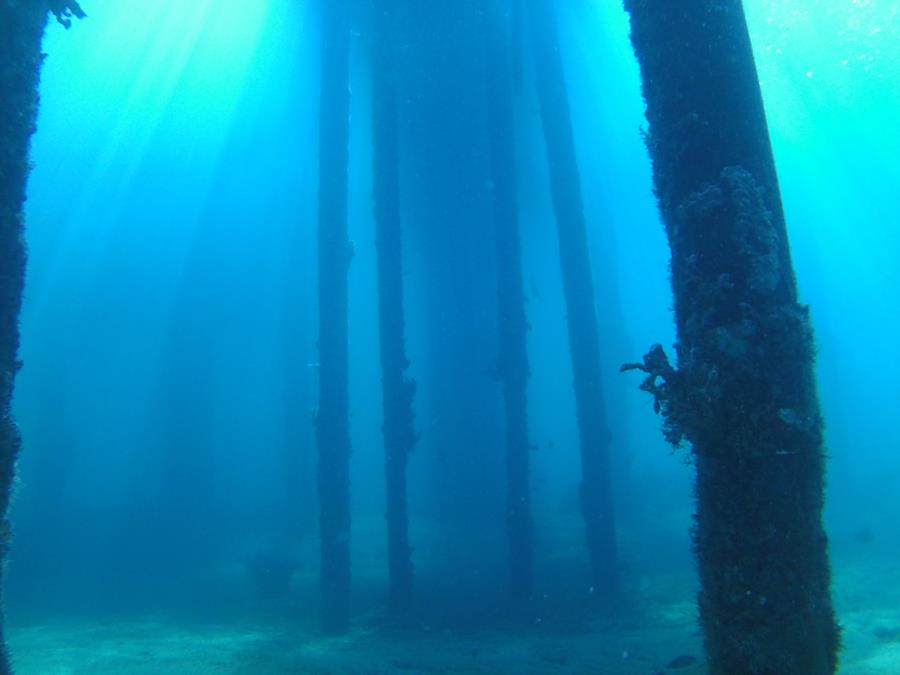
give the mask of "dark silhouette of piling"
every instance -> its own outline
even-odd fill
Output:
[[[595,299],[580,181],[553,0],[529,0],[531,39],[534,55],[536,84],[544,134],[554,210],[558,233],[564,296],[566,304],[570,353],[573,371],[582,467],[580,495],[595,590],[601,600],[610,600],[617,590],[617,548],[609,453],[610,434],[607,426],[603,396]]]
[[[383,433],[385,456],[390,604],[395,614],[404,615],[410,611],[413,598],[414,574],[408,532],[406,466],[418,438],[414,427],[413,400],[416,383],[405,374],[409,363],[405,349],[403,283],[403,237],[401,220],[398,121],[397,113],[394,15],[390,3],[377,2],[373,8],[372,83],[373,196],[376,235],[379,311],[380,358],[382,372],[383,416]]]
[[[12,410],[15,377],[21,366],[18,355],[20,337],[19,322],[26,263],[24,235],[24,207],[29,169],[30,140],[35,130],[38,109],[40,72],[44,57],[41,44],[49,13],[53,13],[59,22],[68,27],[72,16],[82,18],[84,14],[76,2],[34,0],[29,2],[0,4],[0,582],[11,539],[11,528],[8,518],[16,461],[21,448],[21,438]],[[0,675],[7,675],[12,672],[0,618]]]
[[[632,40],[641,68],[648,123],[647,143],[653,166],[655,190],[669,239],[677,334],[677,367],[673,367],[657,344],[637,367],[649,373],[642,387],[654,395],[656,409],[665,415],[664,434],[674,445],[688,439],[696,466],[697,510],[694,539],[701,581],[699,607],[711,674],[821,675],[835,672],[839,637],[831,603],[827,543],[822,524],[824,456],[822,424],[814,378],[814,348],[808,308],[798,303],[777,179],[747,27],[740,0],[693,0],[689,2],[625,0],[631,18]]]
[[[349,141],[349,39],[350,31],[349,4],[343,0],[329,0],[320,4],[322,27],[319,141],[318,284],[319,318],[319,405],[315,420],[319,458],[318,479],[321,566],[320,571],[322,629],[328,633],[343,633],[349,626],[350,563],[350,529],[349,466],[350,452],[348,382],[348,272],[353,249],[348,238],[347,206]]]
[[[497,276],[498,355],[495,371],[504,391],[507,488],[507,523],[509,554],[510,587],[514,598],[526,598],[531,595],[533,583],[533,531],[530,494],[527,401],[527,385],[529,374],[527,347],[528,322],[526,316],[521,264],[521,252],[517,198],[517,186],[513,95],[516,75],[513,64],[516,24],[516,17],[507,15],[494,3],[489,9],[489,24],[486,33],[487,108]]]

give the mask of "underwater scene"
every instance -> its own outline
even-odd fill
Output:
[[[900,1],[885,0],[0,0],[0,547],[3,587],[0,675],[492,675],[900,675],[900,199]]]

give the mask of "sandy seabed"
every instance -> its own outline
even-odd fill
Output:
[[[614,621],[600,620],[571,631],[538,624],[519,629],[455,631],[421,626],[400,631],[382,626],[376,617],[357,617],[353,631],[341,638],[325,638],[282,621],[189,621],[167,614],[133,615],[106,620],[62,616],[17,623],[12,616],[7,635],[18,675],[158,675],[162,674],[209,675],[276,675],[280,673],[335,675],[496,674],[524,675],[563,674],[655,675],[659,673],[697,675],[705,672],[690,583],[685,578],[645,582],[640,589],[644,597],[642,608]],[[840,673],[847,675],[884,675],[900,673],[900,561],[859,556],[835,565],[835,599],[844,631]]]

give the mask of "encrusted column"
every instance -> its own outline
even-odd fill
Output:
[[[631,16],[632,40],[641,68],[648,123],[647,143],[653,166],[655,190],[669,239],[677,337],[675,367],[657,344],[637,367],[649,373],[641,387],[653,394],[656,409],[665,416],[664,435],[675,445],[688,440],[696,467],[697,512],[693,534],[701,581],[699,607],[711,674],[824,675],[835,672],[839,633],[832,610],[826,537],[822,525],[824,457],[822,423],[814,376],[814,347],[808,310],[798,300],[770,141],[745,18],[740,0],[625,0]]]

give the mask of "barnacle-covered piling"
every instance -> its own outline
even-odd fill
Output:
[[[835,672],[839,637],[831,603],[827,544],[822,525],[824,458],[822,424],[814,378],[814,350],[808,310],[798,302],[773,157],[745,19],[740,0],[676,2],[625,0],[631,18],[632,40],[641,68],[656,196],[669,239],[677,337],[677,365],[671,365],[660,346],[654,346],[641,364],[625,365],[648,372],[642,387],[654,396],[655,406],[665,417],[664,434],[674,445],[688,440],[696,467],[697,512],[693,535],[701,581],[699,607],[711,674],[822,675]]]

